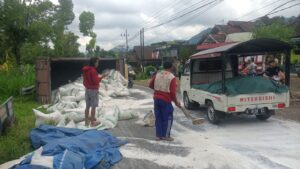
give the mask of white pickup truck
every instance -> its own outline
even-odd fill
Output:
[[[188,110],[196,106],[207,106],[207,118],[211,123],[216,124],[227,114],[243,114],[256,115],[257,118],[261,120],[266,120],[274,113],[276,109],[281,109],[289,106],[289,91],[287,86],[289,85],[289,54],[290,46],[284,42],[268,39],[257,39],[249,41],[229,44],[227,45],[199,52],[191,56],[184,66],[184,71],[180,81],[181,93],[183,97],[184,105]],[[241,76],[238,71],[238,59],[241,57],[253,57],[260,55],[280,53],[285,56],[285,70],[286,74],[285,85],[262,76]]]

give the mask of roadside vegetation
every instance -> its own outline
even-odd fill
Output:
[[[11,67],[4,70],[0,70],[0,86],[1,100],[2,100],[10,96],[20,96],[20,92],[22,87],[27,87],[35,84],[35,71],[33,66],[29,65],[25,65],[25,66],[21,68],[21,70],[14,67]]]
[[[0,164],[12,160],[17,159],[33,150],[30,140],[29,136],[30,132],[34,127],[34,123],[35,119],[34,115],[32,112],[32,108],[36,107],[39,105],[38,104],[35,100],[34,94],[30,96],[22,97],[19,96],[14,98],[14,104],[15,122],[12,127],[8,128],[4,133],[3,136],[0,136]],[[2,104],[3,100],[1,100]]]
[[[6,62],[1,66],[0,73],[0,104],[1,104],[12,95],[14,98],[14,106],[15,122],[12,127],[7,128],[4,132],[2,136],[0,136],[0,164],[10,160],[16,159],[32,151],[33,149],[30,142],[29,137],[30,132],[33,127],[34,129],[34,125],[35,117],[31,110],[39,105],[36,101],[35,93],[27,96],[21,96],[20,91],[22,87],[30,86],[35,84],[35,72],[34,67],[30,65],[26,65],[20,69],[16,68],[13,62]]]

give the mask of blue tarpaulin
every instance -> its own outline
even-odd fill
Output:
[[[89,169],[95,168],[100,169],[105,169],[109,168],[121,160],[122,156],[118,149],[121,145],[126,144],[126,142],[118,139],[112,135],[104,131],[92,130],[82,130],[78,129],[62,128],[53,126],[45,125],[41,125],[41,126],[32,130],[30,136],[32,143],[33,147],[36,148],[43,147],[42,156],[53,156],[53,169],[65,168],[80,169],[84,168]],[[13,168],[16,169],[28,169],[37,168],[38,166],[29,165],[33,155],[31,155],[18,165]]]

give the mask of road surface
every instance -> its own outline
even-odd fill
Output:
[[[175,109],[174,114],[174,121],[171,135],[175,138],[175,142],[155,141],[155,133],[154,128],[148,127],[143,127],[140,123],[142,116],[153,108],[152,95],[152,91],[146,88],[136,86],[131,91],[131,97],[117,99],[115,103],[119,105],[122,110],[127,110],[134,111],[140,114],[140,119],[119,122],[117,127],[109,132],[120,138],[128,140],[129,143],[120,149],[123,155],[124,159],[112,168],[117,169],[129,169],[133,168],[154,169],[179,169],[183,168],[194,169],[257,169],[261,168],[266,169],[287,169],[291,168],[296,169],[300,169],[300,123],[296,122],[280,120],[275,118],[271,118],[267,121],[263,122],[258,120],[252,116],[231,116],[225,119],[221,124],[216,126],[206,122],[200,126],[193,126],[184,116],[179,109]],[[205,109],[190,111],[196,117],[205,117]]]

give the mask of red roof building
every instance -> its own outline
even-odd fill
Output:
[[[225,42],[226,38],[228,34],[238,33],[245,32],[250,32],[254,29],[255,25],[255,23],[254,22],[234,21],[230,21],[226,24],[228,25],[215,25],[209,34],[206,35],[206,38],[203,38],[203,40],[199,42],[196,48],[198,50],[203,50],[217,47],[222,46],[229,43],[233,43],[231,42]]]

